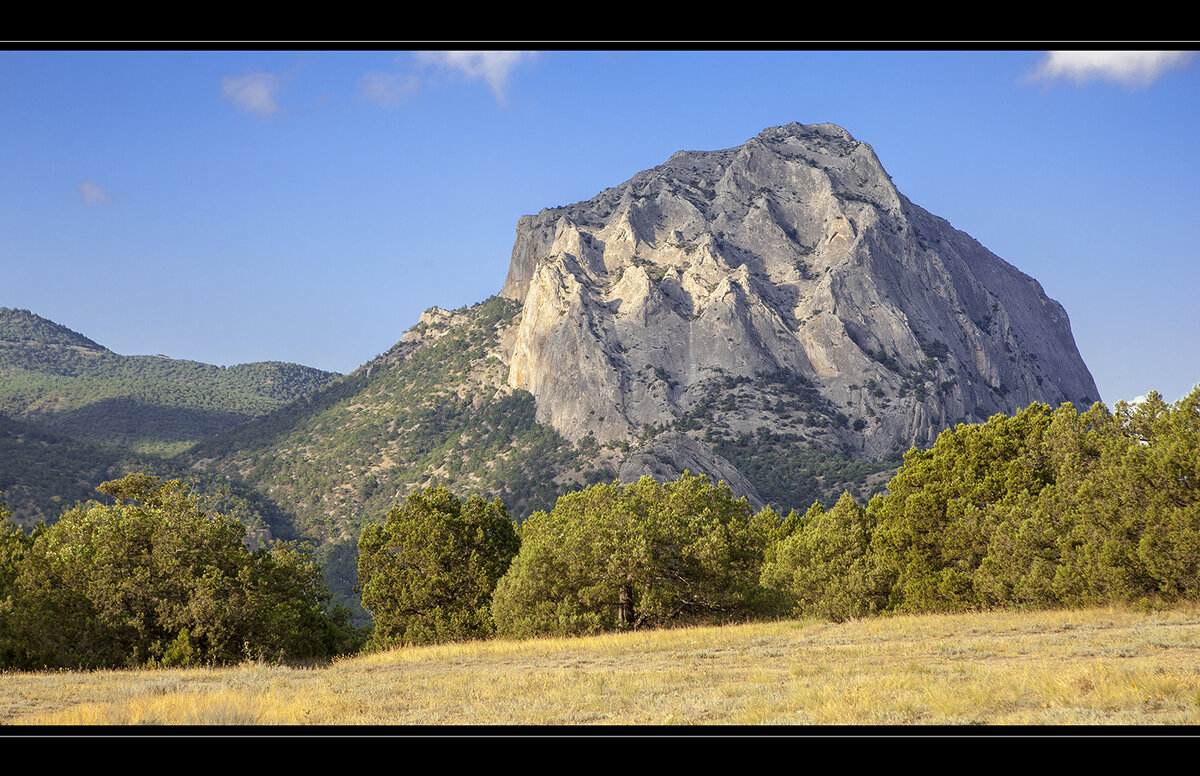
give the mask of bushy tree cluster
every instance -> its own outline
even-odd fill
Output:
[[[1068,403],[1056,409],[1037,403],[1012,416],[996,415],[983,424],[963,424],[942,433],[930,450],[910,450],[886,495],[874,498],[865,510],[844,498],[830,513],[810,512],[801,529],[775,547],[762,575],[764,584],[794,596],[797,611],[839,619],[882,611],[927,612],[997,607],[1053,607],[1115,602],[1164,603],[1200,595],[1200,391],[1200,387],[1171,407],[1155,392],[1139,405],[1118,404],[1112,413],[1100,402],[1080,414]]]
[[[52,526],[39,525],[31,536],[7,525],[0,537],[0,665],[22,668],[210,664],[244,660],[293,661],[326,658],[354,648],[355,633],[347,624],[347,611],[327,609],[328,596],[319,569],[297,545],[284,543],[252,552],[243,544],[245,529],[233,519],[205,511],[182,482],[137,474],[103,484],[97,489],[117,500],[113,506],[92,501],[68,511]]]
[[[879,613],[887,604],[887,590],[871,551],[871,542],[875,528],[873,516],[845,492],[832,509],[826,511],[819,502],[814,503],[795,529],[786,531],[786,535],[768,549],[760,581],[766,587],[790,594],[793,614],[839,621]]]
[[[436,643],[489,637],[495,633],[490,610],[493,589],[518,551],[517,533],[500,499],[489,502],[475,495],[464,503],[439,486],[411,493],[404,504],[393,505],[383,525],[369,526],[360,537],[358,566],[363,606],[374,614],[375,626],[374,642],[379,645]]]
[[[648,477],[629,485],[601,484],[560,497],[552,511],[532,514],[522,526],[520,551],[508,572],[498,583],[491,608],[500,634],[515,637],[551,634],[568,635],[642,626],[660,626],[679,621],[719,621],[765,613],[776,600],[758,585],[764,549],[779,535],[780,521],[772,514],[757,519],[744,499],[735,499],[729,488],[686,473],[677,482],[659,483]]]

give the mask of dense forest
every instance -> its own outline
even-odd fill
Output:
[[[601,482],[567,493],[519,524],[511,519],[502,499],[460,498],[439,485],[419,489],[393,504],[383,523],[364,529],[356,553],[363,603],[375,617],[372,635],[350,624],[347,610],[332,604],[313,557],[302,546],[279,542],[250,551],[240,521],[205,507],[183,484],[136,474],[98,488],[113,503],[87,502],[28,534],[7,522],[0,536],[0,666],[20,668],[218,663],[242,660],[311,661],[358,649],[502,636],[568,635],[689,623],[800,616],[837,620],[894,613],[1075,606],[1111,602],[1157,607],[1200,596],[1200,392],[1199,388],[1172,406],[1152,392],[1146,402],[1114,408],[1032,405],[1018,413],[947,430],[926,450],[911,449],[888,488],[864,505],[847,492],[834,504],[781,515],[769,507],[756,513],[724,485],[686,474],[675,481]]]

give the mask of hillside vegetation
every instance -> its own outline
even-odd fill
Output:
[[[390,510],[384,525],[367,528],[358,543],[357,566],[364,602],[376,619],[372,648],[485,638],[563,636],[801,616],[837,622],[876,615],[1017,609],[1031,610],[1120,604],[1150,609],[1200,601],[1200,393],[1200,387],[1173,406],[1154,393],[1138,406],[1097,404],[1085,411],[1034,404],[1019,413],[945,431],[930,450],[912,450],[886,493],[861,506],[848,492],[828,511],[819,503],[784,518],[768,507],[756,513],[726,486],[686,474],[671,482],[601,483],[565,495],[515,528],[501,500],[459,499],[442,486],[414,491]],[[239,588],[249,600],[266,602],[264,636],[246,636],[244,651],[283,661],[300,657],[275,643],[324,644],[325,655],[344,651],[359,638],[316,579],[313,561],[297,548],[270,563],[269,584],[223,560],[245,550],[226,546],[245,533],[240,518],[205,512],[181,484],[138,475],[101,486],[117,505],[89,502],[30,535],[9,527],[0,536],[0,664],[20,668],[154,664],[176,646],[192,662],[232,661],[223,620],[187,619],[221,609],[182,603],[183,619],[150,591],[179,557],[179,547],[198,543],[190,574],[204,581],[163,599],[212,601],[214,580],[229,578],[225,601]],[[303,590],[303,615],[286,613],[300,602],[274,591]],[[225,526],[222,543],[205,539],[209,525]],[[253,555],[267,562],[277,545]]]
[[[221,433],[297,398],[337,378],[336,374],[295,364],[268,362],[222,367],[161,356],[127,356],[116,354],[78,333],[23,310],[0,308],[0,414],[35,424],[44,430],[79,441],[123,448],[134,452],[167,455],[182,451],[199,440]]]
[[[257,488],[295,515],[299,529],[319,540],[355,539],[367,523],[374,522],[411,489],[439,484],[454,491],[502,498],[511,514],[518,518],[552,505],[559,494],[572,487],[611,479],[615,474],[602,457],[582,455],[588,445],[573,445],[536,420],[532,395],[505,387],[505,367],[494,354],[501,338],[510,332],[520,305],[496,296],[480,304],[438,316],[428,315],[394,348],[342,379],[306,398],[196,447],[187,456],[199,470],[234,476]]]

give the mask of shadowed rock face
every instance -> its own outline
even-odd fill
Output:
[[[658,435],[629,455],[621,465],[618,473],[619,481],[626,483],[635,482],[643,476],[650,476],[660,482],[676,480],[685,472],[696,474],[705,474],[713,482],[725,482],[737,497],[744,496],[756,511],[768,505],[754,486],[740,471],[727,460],[714,452],[710,447],[679,432],[669,431]]]
[[[648,426],[668,426],[695,409],[731,378],[749,378],[752,391],[764,375],[790,375],[810,388],[808,419],[833,419],[810,429],[810,438],[846,446],[861,458],[879,459],[909,446],[927,444],[952,423],[1015,410],[1034,401],[1092,403],[1099,393],[1075,346],[1066,313],[1039,284],[898,192],[870,147],[835,125],[790,125],[765,130],[741,147],[711,152],[682,152],[593,199],[520,218],[503,295],[524,304],[510,359],[509,386],[529,390],[537,400],[538,418],[574,441],[590,433],[600,442],[641,440]],[[779,427],[783,417],[766,401],[726,407],[721,419],[737,431]]]

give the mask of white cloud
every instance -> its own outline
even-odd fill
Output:
[[[281,109],[275,96],[282,83],[280,78],[274,74],[260,71],[237,77],[226,76],[222,78],[221,86],[222,98],[230,100],[240,109],[259,116],[271,116]]]
[[[512,70],[518,65],[535,57],[535,52],[527,51],[443,51],[439,52],[419,52],[417,56],[421,63],[431,65],[460,74],[469,80],[481,79],[487,82],[498,102],[503,103],[505,98],[504,94]]]
[[[391,106],[399,103],[417,90],[418,86],[418,80],[416,76],[409,74],[391,74],[378,71],[370,71],[362,76],[360,80],[360,91],[363,96],[382,105]]]
[[[85,203],[89,205],[94,205],[107,204],[113,202],[113,197],[107,191],[97,184],[89,180],[83,180],[77,183],[77,188]]]
[[[1185,66],[1194,56],[1196,52],[1180,51],[1049,51],[1029,77],[1033,79],[1046,80],[1064,78],[1080,83],[1092,80],[1108,80],[1134,87],[1146,87],[1168,70]]]

